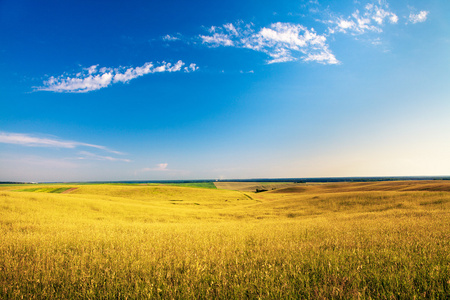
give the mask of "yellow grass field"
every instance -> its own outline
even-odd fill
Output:
[[[234,189],[212,189],[157,185],[32,185],[0,186],[0,299],[450,299],[450,181],[397,181],[390,182],[338,183],[314,185],[296,184],[260,193]]]
[[[214,182],[215,186],[219,189],[223,189],[234,190],[249,192],[254,192],[258,189],[270,190],[289,187],[297,185],[296,183],[288,182],[259,182],[261,183],[255,182]]]

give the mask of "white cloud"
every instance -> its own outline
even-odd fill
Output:
[[[395,24],[398,23],[398,16],[394,14],[389,17],[390,22]]]
[[[35,178],[41,176],[43,170],[48,169],[62,169],[67,171],[68,168],[73,169],[79,167],[73,160],[65,158],[61,159],[53,158],[48,158],[39,156],[29,155],[26,156],[22,155],[11,154],[9,155],[3,155],[0,159],[0,163],[5,167],[9,165],[8,169],[11,173],[15,172],[20,173],[20,177],[24,176],[23,172],[26,170],[26,175],[29,176],[30,175],[30,171],[34,171],[36,174],[30,178]],[[8,173],[8,178],[10,175]]]
[[[131,160],[127,159],[117,158],[109,156],[98,155],[87,151],[81,151],[77,153],[82,156],[78,157],[78,159],[88,159],[101,160],[114,161],[131,162]]]
[[[172,36],[168,34],[162,38],[165,41],[175,41],[180,40],[180,38],[175,36]]]
[[[356,26],[355,22],[352,20],[347,20],[339,19],[337,22],[337,27],[344,31],[351,28]]]
[[[256,39],[260,41],[260,45],[272,58],[269,63],[281,62],[284,61],[297,60],[299,57],[305,61],[314,61],[327,64],[336,64],[338,61],[328,48],[325,36],[317,34],[313,29],[309,29],[301,25],[286,23],[274,23],[268,28],[262,28],[258,35],[263,39]]]
[[[173,66],[171,63],[163,62],[157,66],[150,62],[146,63],[142,66],[134,68],[130,67],[108,68],[105,67],[98,69],[98,64],[84,69],[85,72],[77,74],[73,76],[62,75],[58,77],[50,77],[50,79],[44,82],[44,86],[35,88],[36,91],[49,91],[58,92],[81,93],[97,90],[119,82],[125,83],[138,77],[148,74],[160,72],[176,72],[181,70],[185,63],[180,60],[175,64]],[[191,72],[198,69],[195,64],[190,64],[189,68],[184,71]]]
[[[315,61],[320,63],[329,64],[335,64],[340,63],[326,46],[320,53],[308,53],[307,56],[303,59],[306,61]]]
[[[61,77],[50,77],[50,79],[44,82],[44,86],[36,88],[35,90],[43,91],[66,92],[86,92],[99,89],[106,87],[111,84],[113,77],[111,72],[95,75],[89,74],[88,76],[84,76],[80,78],[76,77],[70,78],[72,77],[59,76]],[[81,74],[78,76],[82,76]]]
[[[53,139],[45,138],[40,138],[31,136],[26,134],[14,133],[0,132],[0,143],[17,144],[27,146],[42,146],[46,147],[69,148],[74,148],[80,143],[69,141],[62,141]]]
[[[233,24],[229,23],[222,26],[227,30],[228,30],[228,32],[232,33],[232,34],[237,36],[239,34]]]
[[[391,12],[386,9],[389,9],[387,4],[385,3],[380,2],[380,6],[372,4],[367,4],[365,8],[366,9],[365,16],[370,18],[376,22],[377,24],[382,25],[385,19],[387,19],[392,23],[397,23],[398,19],[397,15],[392,12]]]
[[[192,63],[189,66],[185,67],[184,66],[184,71],[188,73],[191,72],[193,72],[199,69],[198,65],[197,67],[196,64]]]
[[[89,74],[94,74],[98,71],[97,70],[98,65],[94,65],[88,68],[85,69],[87,70]]]
[[[42,137],[38,137],[28,134],[1,132],[0,133],[0,143],[15,144],[30,147],[44,147],[63,148],[67,148],[72,149],[78,147],[87,147],[99,149],[107,152],[122,155],[123,153],[109,149],[104,146],[92,144],[73,141],[68,141],[51,138]]]
[[[372,45],[376,45],[377,46],[382,44],[381,39],[379,38],[377,38],[371,41]]]
[[[314,29],[309,29],[299,24],[277,22],[272,24],[268,27],[264,27],[256,31],[251,23],[245,25],[241,20],[235,24],[226,24],[222,26],[215,26],[209,29],[213,36],[199,35],[204,44],[209,44],[210,47],[229,46],[239,48],[245,48],[265,53],[271,58],[266,62],[271,63],[275,63],[299,60],[308,61],[314,61],[325,64],[336,64],[338,61],[329,49],[324,35],[317,34]]]
[[[166,167],[168,167],[168,163],[159,163],[161,164],[157,164],[156,167],[152,168],[144,168],[139,171],[141,172],[158,171],[169,171],[171,170]]]
[[[421,11],[417,14],[415,14],[411,13],[409,16],[409,21],[414,24],[416,23],[425,22],[429,13],[428,11]]]
[[[208,36],[200,35],[200,39],[201,38],[203,43],[209,44],[213,47],[226,46],[234,46],[234,42],[233,42],[228,34],[214,33],[213,36]]]
[[[160,170],[167,170],[167,168],[168,164],[166,163],[162,163],[157,165],[158,166],[157,169]]]
[[[165,174],[165,176],[178,176],[174,178],[180,178],[180,176],[183,177],[188,175],[192,172],[186,170],[174,169],[168,167],[168,163],[159,163],[161,164],[157,164],[153,167],[147,167],[139,169],[133,171],[134,175],[137,176],[140,174],[150,172],[154,172],[162,174]]]
[[[113,80],[114,83],[121,82],[125,83],[130,81],[131,80],[149,73],[152,71],[153,65],[152,63],[145,63],[143,66],[134,68],[128,68],[121,72],[118,72],[114,75]]]
[[[353,35],[359,35],[368,32],[382,32],[382,25],[387,21],[392,24],[398,23],[398,16],[390,10],[388,4],[382,0],[377,4],[370,3],[365,5],[362,12],[357,8],[351,15],[347,17],[331,15],[329,20],[324,22],[332,25],[328,29],[328,33],[332,34],[336,32],[349,33]]]

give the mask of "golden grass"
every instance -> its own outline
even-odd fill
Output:
[[[298,185],[297,183],[289,182],[259,182],[261,183],[255,182],[214,182],[214,185],[219,189],[224,189],[241,191],[248,192],[254,192],[258,189],[259,190],[272,190],[276,189],[289,187]]]
[[[25,187],[4,187],[0,189],[0,299],[156,299],[254,299],[258,298],[277,299],[285,298],[346,299],[401,299],[426,298],[445,299],[450,297],[450,193],[445,190],[450,184],[446,182],[390,182],[386,183],[347,183],[298,186],[299,190],[277,190],[257,194],[234,191],[161,186],[70,185],[78,188],[66,194],[14,191]],[[49,185],[52,189],[68,186]]]

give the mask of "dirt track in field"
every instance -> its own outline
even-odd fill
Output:
[[[61,192],[61,194],[65,194],[70,193],[75,190],[79,188],[71,188],[63,192]]]

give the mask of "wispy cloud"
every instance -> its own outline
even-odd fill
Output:
[[[185,176],[189,174],[190,172],[185,170],[175,169],[169,168],[169,164],[167,163],[160,163],[158,164],[157,164],[153,167],[147,167],[136,170],[134,170],[134,175],[137,176],[142,176],[142,174],[150,173],[151,174],[164,174],[164,176],[175,176],[173,175],[180,176]]]
[[[364,6],[363,11],[356,9],[351,16],[343,17],[345,16],[338,16],[331,14],[329,18],[323,22],[329,24],[328,31],[331,35],[336,32],[347,33],[354,35],[359,35],[368,32],[382,32],[382,25],[386,23],[396,24],[398,21],[398,16],[390,10],[388,4],[380,0],[378,4],[369,3]]]
[[[150,168],[144,168],[140,170],[141,172],[158,171],[169,171],[171,170],[166,167],[168,167],[168,163],[159,163],[161,164],[157,164],[156,167]]]
[[[418,23],[425,22],[429,13],[428,11],[421,11],[417,14],[410,13],[409,18],[408,17],[409,22],[414,23],[412,24]]]
[[[212,47],[227,46],[234,46],[235,44],[231,38],[231,36],[227,34],[223,33],[215,33],[211,36],[204,35],[200,35],[200,37],[204,43],[208,44]]]
[[[241,21],[225,24],[221,26],[212,26],[207,29],[208,34],[197,35],[201,42],[211,48],[220,47],[230,47],[251,49],[255,51],[262,52],[269,56],[267,63],[276,63],[294,61],[316,62],[323,64],[336,64],[340,63],[330,48],[327,39],[337,33],[343,33],[357,36],[367,33],[381,33],[386,24],[398,24],[399,18],[397,14],[391,10],[387,1],[380,0],[365,4],[361,4],[355,0],[357,7],[351,15],[345,16],[331,12],[326,9],[320,10],[318,1],[309,1],[317,6],[311,13],[322,15],[322,18],[316,21],[326,24],[326,28],[322,34],[302,24],[277,22],[261,28],[255,28],[254,24]],[[418,14],[411,14],[409,20],[413,23],[422,22],[426,20],[428,12],[422,11]],[[376,45],[382,43],[377,37],[372,44]]]
[[[196,64],[192,63],[190,65],[183,68],[184,70],[184,72],[188,73],[193,72],[199,69],[199,68]]]
[[[43,86],[34,88],[37,91],[45,91],[73,93],[83,93],[104,88],[119,82],[126,83],[135,78],[148,74],[166,72],[177,72],[183,70],[186,72],[191,72],[196,70],[199,68],[195,64],[191,64],[183,69],[185,63],[180,60],[177,63],[173,64],[165,62],[155,65],[149,61],[142,66],[138,67],[100,68],[96,65],[83,69],[83,71],[74,75],[66,75],[66,74],[56,77],[52,76],[46,82],[45,80]]]
[[[162,39],[162,40],[167,41],[176,41],[181,39],[179,37],[167,34],[168,35],[163,36]]]
[[[86,151],[81,151],[77,153],[81,156],[78,157],[78,159],[90,159],[99,160],[114,161],[131,162],[131,160],[127,159],[111,157],[112,156],[105,156],[96,154]]]
[[[32,155],[3,154],[0,158],[0,163],[4,166],[12,166],[7,169],[13,170],[13,172],[24,171],[22,170],[32,171],[29,169],[39,170],[37,175],[40,175],[40,172],[45,169],[72,169],[77,168],[80,166],[70,158],[64,158],[60,159],[56,158],[49,158],[40,156]]]
[[[267,63],[275,63],[299,60],[308,61],[314,61],[325,64],[337,64],[338,61],[330,50],[326,42],[326,37],[315,32],[316,31],[299,24],[276,22],[267,27],[263,27],[259,29],[254,29],[253,23],[245,24],[241,21],[234,24],[229,23],[221,26],[213,26],[209,28],[210,35],[199,35],[202,43],[212,47],[225,46],[250,49],[256,51],[266,53],[270,58]]]
[[[104,146],[86,143],[74,141],[63,140],[55,138],[51,138],[34,136],[29,134],[16,133],[0,132],[0,143],[15,144],[30,147],[45,147],[62,148],[66,148],[73,149],[79,147],[88,147],[98,149],[104,151],[115,154],[122,155],[124,154],[118,151],[112,150]]]

